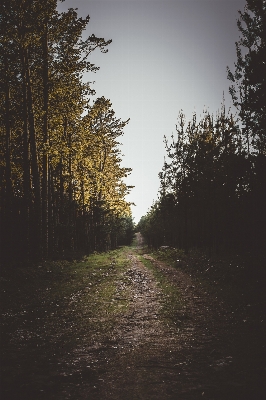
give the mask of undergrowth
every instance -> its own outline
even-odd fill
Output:
[[[153,250],[146,248],[143,251],[150,254],[154,259],[165,262],[175,268],[179,268],[188,273],[201,288],[221,301],[225,302],[232,312],[238,312],[241,317],[243,314],[243,320],[247,320],[255,318],[258,320],[265,320],[265,305],[266,301],[265,294],[265,281],[266,277],[265,258],[257,254],[237,254],[235,253],[215,255],[210,256],[208,253],[194,249],[187,254],[183,250],[165,247],[157,250]]]

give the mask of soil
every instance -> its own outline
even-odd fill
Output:
[[[10,348],[4,359],[8,366],[3,368],[2,383],[2,400],[36,399],[86,399],[90,400],[157,399],[193,400],[200,399],[225,400],[262,400],[266,398],[265,383],[265,320],[246,322],[224,302],[210,291],[188,272],[181,268],[175,268],[144,253],[142,247],[142,237],[137,235],[138,247],[127,249],[127,265],[122,274],[116,277],[116,289],[112,301],[118,303],[121,310],[112,316],[111,323],[107,305],[99,317],[102,326],[110,326],[110,329],[85,330],[81,332],[76,327],[76,335],[83,336],[79,345],[73,344],[60,351],[54,350],[54,357],[45,358],[45,354],[39,353],[43,360],[36,360],[36,354],[31,356],[29,348],[20,349],[20,360],[15,356],[16,346]],[[154,270],[179,291],[179,305],[168,315],[164,308],[167,294],[159,283]],[[67,308],[61,310],[60,319],[68,318],[68,324],[75,323],[75,318],[69,317],[69,303]],[[145,262],[140,261],[139,254],[151,264],[153,269],[147,267]],[[52,339],[46,347],[53,348]],[[3,342],[10,340],[8,334]],[[14,366],[15,361],[20,367]],[[60,331],[54,333],[60,336]]]

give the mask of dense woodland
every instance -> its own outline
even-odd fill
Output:
[[[123,121],[116,117],[110,101],[102,97],[92,101],[92,97],[95,93],[90,82],[83,82],[84,72],[95,73],[99,68],[90,61],[93,51],[107,52],[111,41],[91,35],[85,38],[89,17],[80,18],[74,8],[60,14],[57,10],[57,0],[3,0],[0,5],[1,40],[0,45],[0,116],[0,249],[2,258],[24,259],[63,256],[72,251],[88,252],[113,248],[120,244],[129,244],[132,238],[133,227],[130,206],[125,197],[131,188],[124,181],[131,168],[122,168],[119,138],[129,120]],[[199,119],[195,113],[189,122],[180,111],[175,134],[169,139],[165,138],[166,158],[159,176],[161,182],[158,199],[137,226],[150,246],[168,245],[186,249],[198,247],[215,251],[248,249],[258,251],[266,249],[266,6],[265,0],[247,0],[245,10],[239,14],[238,26],[241,36],[236,45],[236,60],[234,72],[228,69],[228,77],[231,82],[230,92],[237,111],[233,116],[224,103],[215,116],[205,112]]]
[[[168,245],[185,249],[200,248],[214,252],[247,250],[257,252],[265,251],[266,247],[266,4],[265,0],[247,0],[244,11],[239,13],[238,27],[241,39],[236,43],[236,59],[234,72],[228,69],[228,78],[231,82],[230,92],[237,111],[235,115],[231,114],[223,101],[221,109],[214,117],[206,111],[199,120],[195,113],[191,120],[186,122],[184,114],[180,112],[175,134],[169,139],[165,138],[166,157],[162,170],[159,175],[161,184],[158,199],[138,224],[138,228],[145,237],[148,244],[153,247]]]
[[[96,72],[99,68],[89,61],[94,50],[106,52],[111,41],[91,35],[85,38],[89,17],[80,18],[74,8],[60,14],[57,10],[57,0],[2,0],[0,7],[1,40],[0,47],[0,75],[1,83],[0,112],[1,116],[0,133],[0,194],[1,254],[3,258],[25,259],[57,256],[61,257],[70,251],[86,251],[105,250],[131,241],[133,226],[129,203],[124,199],[130,189],[123,180],[131,172],[130,168],[122,168],[119,138],[129,120],[122,121],[116,117],[109,100],[102,97],[90,103],[91,97],[94,93],[90,82],[84,83],[83,76],[85,72]]]

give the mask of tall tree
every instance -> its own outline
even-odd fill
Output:
[[[84,39],[84,32],[89,22],[89,17],[79,18],[75,9],[70,9],[62,14],[56,11],[57,0],[49,0],[45,2],[38,0],[3,0],[0,5],[0,19],[2,36],[0,60],[2,88],[0,102],[1,123],[0,127],[1,147],[0,155],[1,181],[1,218],[5,218],[4,231],[8,226],[12,226],[13,244],[22,251],[19,255],[33,254],[46,256],[53,251],[77,243],[77,235],[81,236],[79,226],[81,220],[86,221],[93,211],[96,216],[95,201],[102,216],[99,224],[110,232],[112,223],[118,228],[117,219],[130,214],[129,205],[124,199],[129,189],[122,180],[130,170],[121,168],[117,139],[126,123],[116,119],[108,101],[98,100],[92,108],[88,106],[88,96],[94,93],[89,82],[83,82],[83,72],[95,72],[99,69],[87,59],[96,48],[105,53],[110,42],[92,35]],[[58,234],[58,228],[62,226],[61,232],[68,232],[68,239],[59,239],[65,235]],[[85,123],[82,115],[88,108],[90,116]],[[8,224],[8,204],[11,208],[12,222]],[[87,234],[93,226],[84,224]],[[93,118],[96,108],[98,117]],[[7,200],[13,196],[13,203]]]
[[[247,146],[247,151],[253,150],[261,154],[265,154],[266,148],[266,0],[247,0],[244,11],[239,11],[240,16],[237,23],[241,36],[236,45],[237,62],[235,64],[235,71],[231,72],[228,67],[228,77],[233,83],[230,88],[230,92],[233,98],[234,104],[238,109],[244,128],[243,133],[245,134]]]
[[[197,123],[196,113],[187,125],[183,113],[179,114],[179,122],[176,126],[176,135],[169,141],[165,139],[167,155],[162,171],[159,175],[161,182],[160,197],[141,224],[149,243],[154,246],[164,244],[180,247],[187,250],[191,247],[203,247],[215,250],[219,247],[229,245],[230,241],[235,244],[240,242],[240,235],[236,234],[240,223],[235,214],[235,210],[240,206],[242,199],[245,194],[243,176],[241,147],[238,138],[239,132],[232,116],[226,116],[224,105],[215,118],[206,113],[202,119]]]
[[[247,0],[244,11],[239,11],[240,16],[237,24],[241,35],[240,39],[236,44],[237,61],[235,64],[235,71],[231,72],[228,68],[228,77],[233,83],[230,90],[235,105],[238,109],[243,126],[243,133],[246,140],[246,150],[247,156],[250,161],[250,169],[247,171],[250,177],[249,181],[250,199],[249,221],[253,239],[253,245],[257,245],[260,249],[266,246],[266,174],[266,0]]]

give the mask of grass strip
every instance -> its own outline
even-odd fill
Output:
[[[172,282],[158,269],[153,261],[147,259],[142,256],[139,256],[140,261],[150,270],[158,283],[158,285],[162,292],[161,302],[162,308],[161,310],[163,318],[168,322],[173,323],[176,325],[181,322],[179,317],[183,307],[183,303],[180,294],[176,285]]]
[[[43,262],[36,266],[26,265],[14,271],[8,271],[1,280],[3,288],[2,295],[2,313],[3,317],[1,327],[4,358],[6,371],[12,371],[15,365],[20,365],[23,358],[30,360],[45,360],[49,363],[62,354],[73,351],[76,347],[88,342],[108,336],[114,326],[117,316],[127,308],[128,304],[126,291],[127,287],[122,283],[126,278],[122,275],[128,269],[127,248],[123,248],[106,253],[93,254],[76,261],[55,261]],[[23,365],[18,369],[29,368]],[[13,358],[9,357],[12,352]]]

